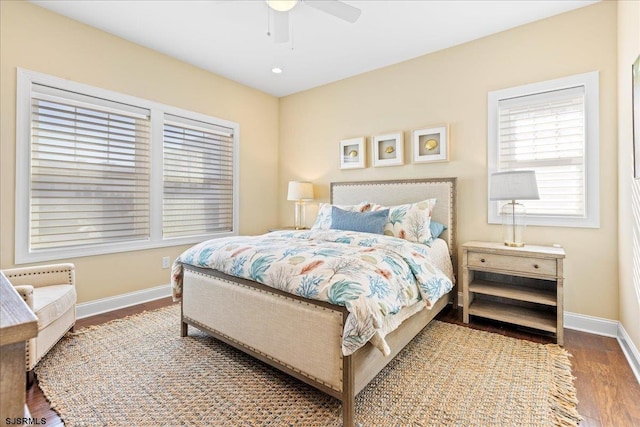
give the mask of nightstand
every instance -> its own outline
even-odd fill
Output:
[[[470,315],[482,317],[554,333],[558,344],[563,346],[563,261],[566,255],[562,248],[542,246],[509,247],[500,243],[472,241],[462,245],[462,266],[463,318],[464,323],[469,323]]]

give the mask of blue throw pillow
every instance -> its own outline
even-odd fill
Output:
[[[435,239],[439,237],[446,228],[446,226],[445,225],[435,221],[431,220],[430,225],[429,225],[432,238],[433,239]]]
[[[370,233],[379,234],[383,234],[385,225],[388,219],[389,209],[372,212],[358,212],[346,211],[334,206],[332,208],[332,217],[331,228],[334,229]]]

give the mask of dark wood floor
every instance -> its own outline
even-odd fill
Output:
[[[581,427],[640,427],[640,387],[615,338],[609,338],[571,330],[565,330],[565,349],[573,355],[571,361],[579,402],[578,411],[584,418]],[[27,403],[33,418],[45,418],[47,426],[64,426],[59,417],[52,409],[36,382],[27,392]],[[473,319],[469,327],[542,343],[551,343],[554,339],[524,330],[516,329],[512,326],[481,319]],[[79,320],[76,325],[76,329],[99,324],[129,315],[170,305],[171,299],[164,299]],[[461,310],[444,309],[438,317],[439,320],[462,325]]]

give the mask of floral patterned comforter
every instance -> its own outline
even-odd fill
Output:
[[[214,269],[226,274],[252,280],[300,296],[346,307],[349,312],[343,335],[342,351],[345,356],[351,354],[370,340],[386,355],[389,350],[380,331],[386,318],[399,312],[402,308],[422,302],[429,308],[453,287],[452,281],[431,262],[428,246],[388,236],[337,230],[308,230],[304,231],[278,231],[259,236],[240,236],[206,241],[186,250],[174,263],[172,271],[172,286],[174,301],[182,297],[182,264]]]

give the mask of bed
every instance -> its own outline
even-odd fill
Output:
[[[457,304],[457,287],[429,303],[411,305],[391,314],[383,336],[367,336],[367,342],[346,350],[348,324],[353,323],[353,308],[310,299],[245,278],[236,277],[219,270],[200,267],[197,263],[179,262],[174,265],[172,282],[175,299],[181,299],[181,336],[187,336],[189,326],[195,327],[236,348],[299,379],[342,401],[344,426],[353,426],[355,421],[355,396],[449,303]],[[331,184],[331,205],[355,205],[367,201],[386,206],[400,205],[433,198],[437,200],[432,210],[432,219],[446,226],[445,231],[430,245],[444,251],[450,271],[451,282],[455,283],[456,178],[355,182],[339,182]],[[280,238],[277,231],[272,239]],[[300,238],[308,238],[303,232]]]

